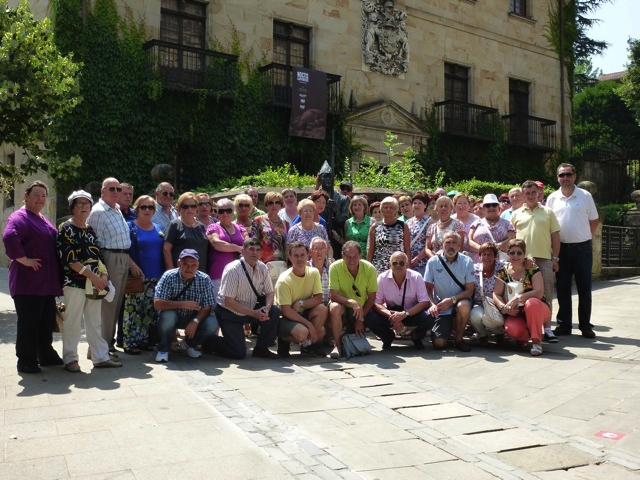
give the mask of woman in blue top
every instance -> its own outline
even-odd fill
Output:
[[[123,340],[125,353],[138,355],[141,348],[152,349],[153,345],[149,345],[149,329],[154,327],[155,311],[153,305],[155,286],[164,272],[163,261],[163,236],[160,226],[152,222],[152,217],[156,210],[156,203],[154,199],[144,194],[135,201],[134,208],[137,218],[129,223],[131,237],[130,258],[131,258],[130,273],[134,276],[144,275],[144,288],[142,293],[125,295],[123,326],[124,336]]]

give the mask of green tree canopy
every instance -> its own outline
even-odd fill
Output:
[[[629,39],[629,63],[627,67],[627,72],[622,81],[622,85],[619,90],[620,95],[632,113],[637,123],[640,125],[640,39]]]
[[[18,8],[10,8],[5,0],[0,1],[0,143],[7,142],[24,148],[29,155],[28,160],[18,167],[14,168],[0,164],[0,184],[4,190],[13,182],[40,169],[47,170],[53,177],[63,175],[77,163],[77,159],[65,161],[51,158],[43,147],[50,127],[56,118],[71,110],[80,101],[78,77],[79,66],[73,62],[71,56],[62,56],[56,47],[48,18],[40,21],[34,19],[28,1],[22,0]]]
[[[634,119],[632,112],[625,104],[618,94],[619,84],[613,81],[604,81],[585,88],[574,97],[574,126],[573,131],[574,135],[581,135],[592,141],[609,141],[633,152],[640,153],[640,128]]]

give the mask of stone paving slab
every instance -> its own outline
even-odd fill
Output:
[[[597,462],[598,458],[565,444],[561,445],[543,446],[532,448],[495,453],[494,456],[501,461],[510,465],[513,465],[525,471],[531,472],[557,470],[565,470],[591,464]]]

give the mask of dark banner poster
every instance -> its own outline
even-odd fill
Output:
[[[325,139],[327,112],[327,77],[325,72],[307,69],[299,67],[293,67],[292,96],[292,107],[289,131],[289,135],[308,138]]]

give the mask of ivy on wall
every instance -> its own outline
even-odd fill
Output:
[[[446,173],[444,184],[453,184],[470,179],[475,179],[490,182],[498,181],[507,184],[521,184],[525,179],[542,180],[545,184],[552,180],[547,172],[548,155],[536,150],[509,145],[504,139],[504,131],[501,124],[493,124],[489,133],[493,140],[477,140],[444,134],[440,131],[435,108],[427,106],[425,129],[429,136],[428,140],[416,157],[428,174],[442,168]]]
[[[61,155],[79,155],[83,162],[76,178],[57,186],[63,193],[113,175],[136,186],[136,193],[147,191],[156,186],[149,173],[156,164],[169,163],[180,172],[178,191],[223,183],[229,178],[255,173],[266,166],[291,163],[302,173],[314,173],[331,154],[330,132],[335,131],[336,158],[343,158],[351,153],[344,115],[330,115],[327,124],[328,137],[325,141],[288,137],[289,110],[265,106],[258,63],[244,59],[234,66],[234,84],[225,91],[207,89],[178,91],[164,88],[151,72],[143,45],[148,39],[143,20],[135,20],[130,11],[122,19],[118,14],[114,0],[97,0],[83,20],[81,0],[53,0],[55,42],[63,52],[72,52],[84,65],[81,75],[82,103],[56,127],[55,141],[49,146]],[[234,42],[226,49],[233,54],[241,54],[242,48],[234,34]],[[212,42],[218,52],[223,47]]]

